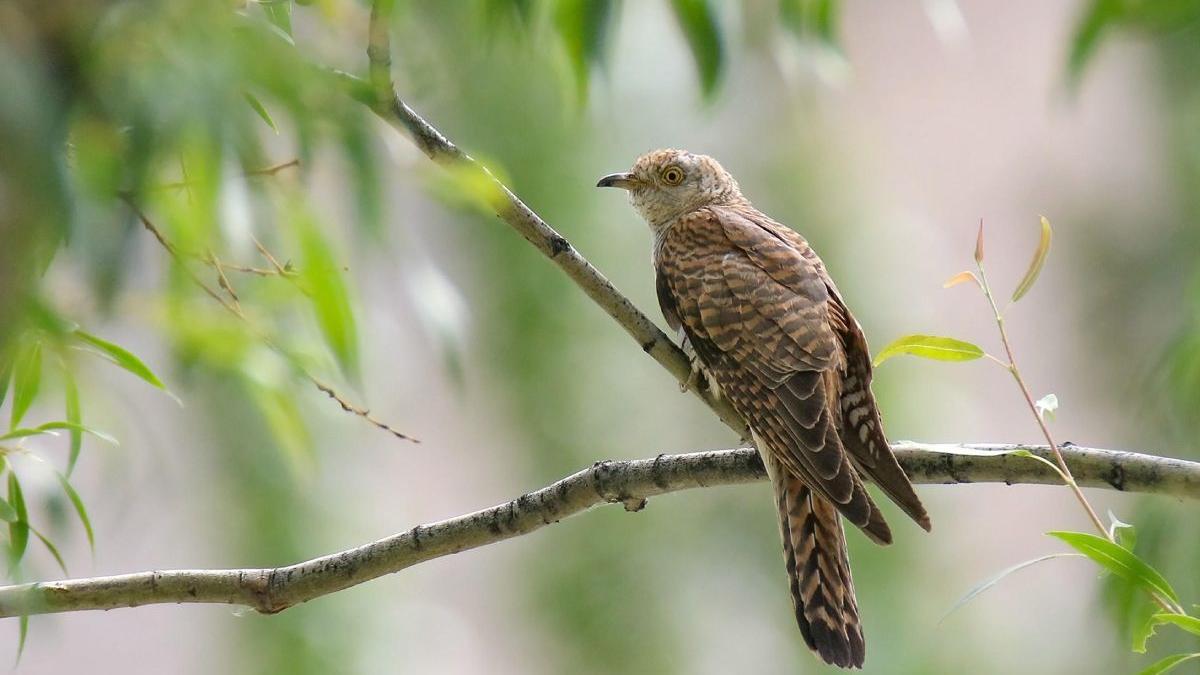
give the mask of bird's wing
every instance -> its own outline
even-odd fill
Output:
[[[885,436],[879,410],[870,386],[873,372],[868,344],[860,325],[852,314],[819,257],[798,233],[781,225],[770,223],[770,231],[809,261],[828,292],[827,306],[830,326],[839,342],[843,359],[839,402],[841,437],[844,447],[859,470],[870,478],[919,525],[928,531],[931,526],[929,517],[907,476],[900,467]]]
[[[702,361],[726,395],[785,468],[837,507],[845,517],[879,542],[890,542],[890,531],[847,457],[840,436],[840,369],[843,362],[839,340],[830,322],[829,292],[816,266],[798,250],[776,235],[754,216],[723,208],[707,208],[684,217],[667,232],[657,257],[659,283],[669,297],[664,309],[674,313]]]
[[[928,531],[931,527],[930,519],[908,477],[900,467],[885,436],[880,413],[871,388],[873,371],[867,342],[859,324],[850,313],[833,283],[829,281],[831,309],[842,316],[838,331],[845,356],[845,366],[840,399],[843,444],[858,468],[874,482],[921,527]]]

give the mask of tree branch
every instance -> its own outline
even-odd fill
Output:
[[[692,488],[751,483],[767,477],[757,452],[750,447],[598,463],[548,486],[492,508],[426,525],[359,547],[283,567],[246,569],[153,571],[131,574],[0,587],[0,617],[133,607],[150,604],[195,603],[242,605],[269,614],[430,560],[530,533],[598,505],[622,503],[628,511],[641,511],[649,497]],[[1023,449],[1046,458],[1052,455],[1047,446],[997,445],[935,445],[904,443],[893,447],[902,466],[916,483],[999,483],[1058,484],[1061,478],[1048,465],[1011,452]],[[1062,452],[1080,485],[1200,499],[1200,463],[1133,453],[1063,445]]]
[[[390,38],[388,25],[391,0],[376,0],[371,13],[368,51],[372,96],[364,96],[362,83],[345,74],[357,99],[369,103],[380,117],[409,137],[425,155],[437,163],[485,176],[496,193],[496,215],[515,230],[555,264],[598,305],[629,333],[647,354],[674,376],[683,385],[688,385],[692,369],[691,362],[679,347],[570,244],[570,242],[527,206],[485,167],[459,148],[413,110],[395,93],[390,74]],[[750,438],[744,422],[728,402],[703,389],[694,386],[690,389],[726,424],[744,439]]]

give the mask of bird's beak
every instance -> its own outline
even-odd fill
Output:
[[[606,175],[597,182],[597,187],[614,187],[629,190],[636,186],[638,182],[633,173],[624,172]]]

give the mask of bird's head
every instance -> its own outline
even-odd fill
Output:
[[[712,157],[674,149],[663,149],[649,152],[639,157],[629,172],[610,174],[600,179],[596,187],[617,187],[628,191],[632,205],[654,230],[664,228],[678,217],[707,206],[734,204],[743,200],[737,181]]]

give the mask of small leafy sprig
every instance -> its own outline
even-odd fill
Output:
[[[1044,266],[1051,246],[1052,229],[1048,220],[1042,216],[1040,240],[1027,271],[1015,288],[1003,311],[999,308],[984,265],[984,226],[980,222],[974,253],[975,271],[965,270],[949,278],[944,284],[945,289],[971,282],[982,292],[995,319],[1005,358],[994,356],[975,344],[954,338],[928,335],[910,335],[899,338],[880,351],[875,360],[876,366],[895,356],[906,354],[935,360],[961,362],[985,358],[1005,369],[1012,376],[1050,449],[1055,462],[1021,449],[1010,453],[1042,462],[1054,470],[1073,494],[1099,534],[1065,531],[1047,532],[1077,552],[1051,554],[1013,565],[976,586],[951,608],[947,615],[993,586],[1009,574],[1046,560],[1083,555],[1145,593],[1160,608],[1135,633],[1132,650],[1144,654],[1148,639],[1159,625],[1170,624],[1200,637],[1200,618],[1188,614],[1174,589],[1161,573],[1134,553],[1135,529],[1109,513],[1111,524],[1106,526],[1076,482],[1050,430],[1048,422],[1058,408],[1057,395],[1048,394],[1036,400],[1018,365],[1005,322],[1005,312],[1032,289]],[[1158,675],[1200,656],[1198,652],[1171,655],[1145,668],[1141,675]]]

